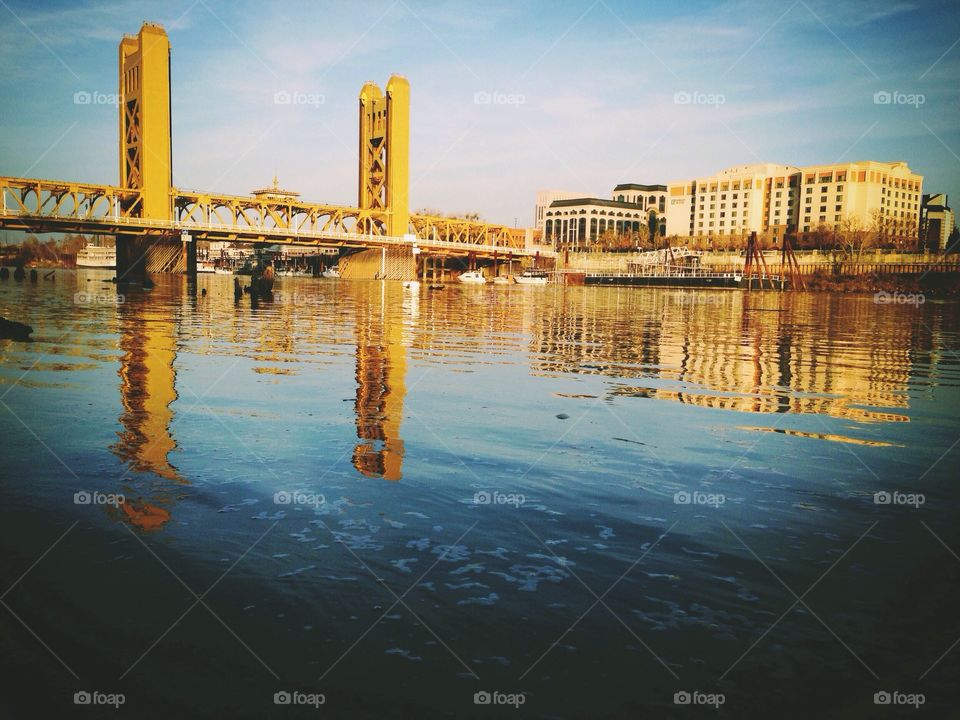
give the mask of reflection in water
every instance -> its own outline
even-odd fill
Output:
[[[544,310],[532,341],[536,356],[535,374],[569,373],[607,375],[622,380],[611,385],[609,395],[663,399],[705,407],[757,413],[819,413],[861,422],[908,422],[908,416],[888,409],[908,409],[911,353],[932,342],[927,332],[895,315],[877,316],[876,306],[832,296],[688,292],[669,293],[615,293],[593,296],[592,301],[573,308],[558,302]],[[632,377],[652,380],[640,385],[621,381]]]
[[[171,404],[178,398],[175,387],[176,327],[167,306],[152,302],[149,297],[126,296],[129,301],[118,306],[120,347],[124,352],[119,369],[121,402],[124,409],[119,419],[122,427],[112,451],[134,471],[152,473],[160,478],[180,484],[186,483],[169,460],[169,454],[177,446],[169,430],[173,414]],[[144,530],[158,529],[170,519],[170,512],[154,503],[129,498],[120,507],[132,524]]]
[[[353,451],[353,466],[367,477],[382,477],[388,480],[400,480],[404,448],[400,433],[400,427],[405,393],[406,349],[401,343],[403,326],[397,317],[385,318],[384,286],[379,284],[366,284],[357,300],[356,311],[356,373],[357,387],[355,404],[357,435],[360,440]]]

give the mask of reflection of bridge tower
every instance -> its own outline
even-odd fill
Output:
[[[369,286],[376,298],[358,298],[356,376],[358,385],[355,405],[358,442],[353,454],[353,464],[358,471],[370,477],[382,477],[388,480],[400,480],[404,451],[400,430],[405,393],[406,350],[402,343],[402,324],[398,318],[384,318],[386,303],[381,292],[387,289],[380,286]]]
[[[134,216],[156,220],[169,221],[172,217],[172,164],[170,78],[170,45],[165,30],[159,25],[144,23],[137,36],[124,36],[119,48],[120,187],[139,191],[136,199],[126,201],[132,206],[123,208]],[[195,251],[184,253],[184,244],[178,239],[174,240],[119,234],[117,238],[117,264],[118,278],[131,280],[141,277],[147,272],[185,272],[189,260],[195,261]]]
[[[174,325],[163,308],[152,304],[145,298],[128,298],[132,301],[119,306],[120,322],[120,347],[124,352],[119,370],[121,398],[123,409],[120,419],[122,429],[118,434],[118,442],[110,449],[134,471],[151,473],[167,481],[184,482],[167,457],[176,445],[169,431],[173,413],[171,405],[176,398],[174,361],[176,356],[176,334]],[[132,523],[146,529],[155,529],[169,520],[169,511],[146,502],[129,500],[122,508]]]
[[[406,235],[409,231],[410,220],[409,205],[409,109],[410,93],[409,82],[403,76],[393,75],[388,81],[385,95],[374,82],[366,82],[359,93],[359,182],[358,203],[359,209],[386,212],[386,222],[383,231],[386,235],[396,237]],[[366,250],[349,257],[341,266],[341,275],[345,277],[384,277],[392,279],[413,279],[416,275],[415,259],[410,248],[392,248],[384,250]],[[368,226],[360,228],[362,232],[373,233],[372,220],[367,220]]]

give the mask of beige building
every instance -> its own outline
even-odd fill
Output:
[[[835,230],[849,220],[859,221],[863,227],[871,227],[879,217],[892,236],[917,237],[923,177],[911,171],[905,162],[861,161],[799,168],[765,163],[733,167],[712,176],[669,184],[667,212],[667,234],[682,237],[712,238],[733,235],[739,237],[754,232],[775,241],[789,231],[812,232],[822,225]]]
[[[610,231],[619,237],[641,232],[641,227],[647,227],[650,210],[645,209],[641,204],[596,198],[573,198],[553,201],[546,210],[544,216],[544,242],[558,249],[582,250]]]
[[[650,214],[654,213],[658,219],[658,234],[662,236],[666,233],[666,211],[667,185],[647,185],[628,183],[616,185],[609,199],[597,198],[558,191],[542,191],[538,193],[536,210],[537,226],[543,233],[544,242],[558,248],[575,249],[584,249],[605,234],[612,233],[618,236],[625,236],[641,232],[641,228],[648,228]]]
[[[652,209],[657,211],[658,215],[665,215],[667,192],[667,185],[646,185],[630,183],[618,184],[613,190],[612,199],[616,201],[632,203],[641,205],[646,209]]]
[[[556,200],[562,200],[583,197],[583,193],[558,190],[542,190],[537,193],[536,200],[534,218],[535,222],[534,227],[542,232],[544,231],[544,223],[547,208]]]

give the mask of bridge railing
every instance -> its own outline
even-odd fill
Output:
[[[271,199],[175,189],[171,191],[169,220],[140,218],[142,197],[140,191],[112,186],[53,180],[0,177],[0,217],[7,219],[23,219],[36,231],[70,229],[81,232],[86,229],[114,233],[125,228],[142,228],[149,231],[166,232],[187,230],[218,235],[217,239],[257,240],[261,237],[289,242],[322,240],[344,244],[393,245],[418,243],[425,247],[454,250],[534,254],[526,249],[526,230],[475,221],[426,215],[411,215],[410,228],[417,241],[384,236],[386,213],[347,206],[303,202],[297,199]]]
[[[140,214],[141,196],[140,191],[113,186],[52,180],[0,177],[0,210],[6,215],[20,215],[83,220],[103,218],[130,218]]]

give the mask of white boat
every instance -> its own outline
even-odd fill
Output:
[[[197,260],[197,273],[214,273],[216,269],[213,261],[209,260]]]
[[[340,273],[336,266],[334,266],[324,270],[321,274],[322,277],[327,278],[340,278]]]
[[[493,284],[503,285],[510,284],[510,279],[506,276],[497,276],[492,279]]]
[[[548,274],[546,271],[533,269],[529,269],[524,271],[521,275],[515,277],[515,282],[519,284],[534,285],[546,285],[548,281]]]
[[[419,281],[414,280],[410,281],[403,281],[403,288],[407,289],[418,290],[420,286]]]
[[[464,272],[459,275],[459,282],[467,284],[486,284],[486,279],[481,271],[474,271],[470,271]]]
[[[116,267],[116,251],[115,247],[108,247],[96,245],[88,245],[77,252],[76,263],[77,267],[88,268],[102,268],[107,269]]]

